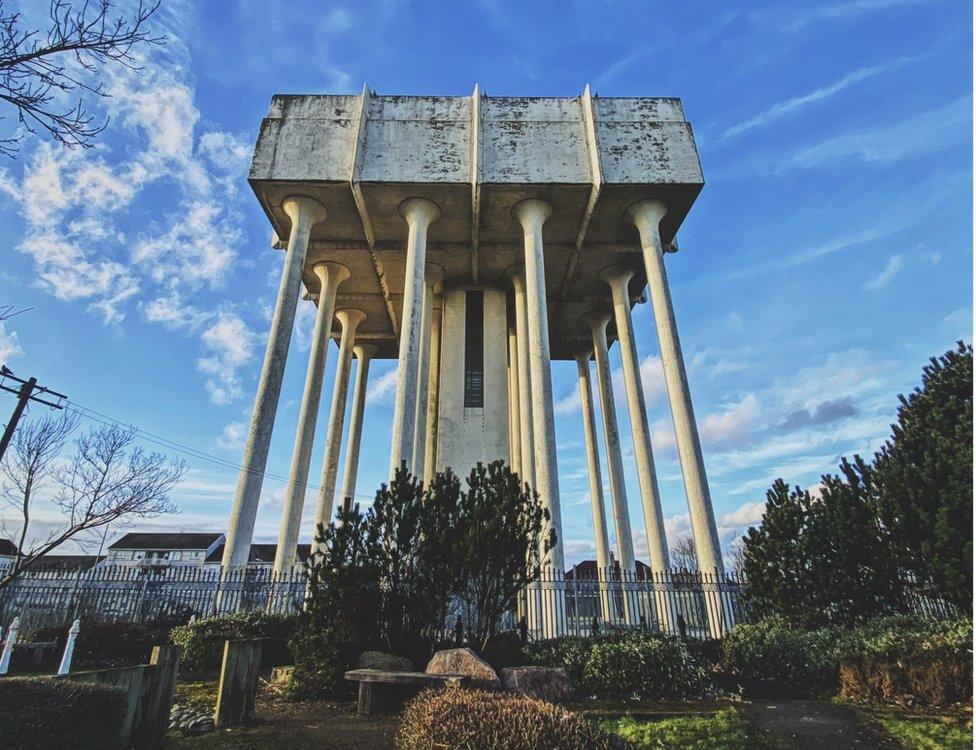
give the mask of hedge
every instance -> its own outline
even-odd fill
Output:
[[[38,750],[42,748],[62,747],[77,750],[108,750],[119,747],[118,738],[126,712],[126,695],[116,687],[82,683],[68,680],[7,678],[0,681],[0,729],[2,733],[3,747],[9,750]]]
[[[204,618],[173,629],[169,635],[173,643],[183,646],[182,667],[185,671],[213,672],[219,670],[225,640],[256,638],[265,639],[262,650],[262,667],[272,667],[291,663],[291,656],[287,643],[294,633],[298,622],[297,615],[268,614],[260,612],[245,612]]]
[[[562,667],[566,670],[578,694],[603,698],[629,698],[674,699],[700,696],[710,688],[708,673],[700,653],[690,650],[683,638],[645,631],[618,631],[591,637],[570,636],[533,643],[526,647],[528,662],[538,666]]]
[[[489,750],[618,750],[632,747],[627,742],[603,731],[594,724],[552,703],[535,699],[494,692],[449,688],[442,691],[426,691],[406,705],[395,738],[396,750],[439,750],[446,748]]]
[[[73,669],[86,668],[104,668],[135,665],[148,663],[152,647],[169,642],[171,625],[163,623],[148,624],[117,622],[98,622],[82,620],[80,630],[76,641],[72,665]],[[23,640],[35,642],[53,641],[56,645],[53,650],[48,652],[48,666],[56,665],[64,650],[69,628],[62,626],[36,630]]]

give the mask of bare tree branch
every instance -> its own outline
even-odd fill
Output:
[[[138,71],[134,50],[141,44],[161,44],[165,37],[152,35],[147,28],[150,19],[159,7],[159,2],[144,4],[141,0],[130,16],[114,14],[111,0],[85,0],[73,3],[69,0],[51,0],[49,9],[50,25],[45,35],[38,30],[23,30],[21,14],[6,11],[4,0],[0,0],[0,99],[17,109],[18,123],[29,133],[45,132],[56,141],[70,148],[91,148],[94,138],[106,128],[108,120],[98,122],[85,108],[82,98],[84,94],[107,96],[102,84],[94,75],[100,67],[113,62]],[[14,157],[23,134],[0,140],[0,154]],[[79,96],[74,106],[61,105],[60,100],[64,94]]]
[[[672,566],[678,569],[689,572],[698,570],[698,561],[694,542],[691,536],[686,535],[679,538],[672,547],[669,552]]]
[[[76,440],[76,452],[64,465],[58,465],[55,459],[62,454],[68,434],[77,426],[78,417],[66,415],[60,419],[44,418],[19,429],[0,467],[4,480],[3,497],[21,512],[23,525],[19,536],[18,555],[13,566],[0,581],[0,590],[51,551],[69,540],[122,519],[143,518],[178,512],[169,495],[189,467],[183,460],[169,461],[164,454],[146,452],[135,443],[135,432],[115,426],[106,426],[91,430]],[[48,478],[59,488],[52,501],[62,512],[66,522],[29,549],[25,549],[32,505],[36,499],[39,486]]]

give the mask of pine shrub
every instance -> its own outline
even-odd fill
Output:
[[[632,747],[627,742],[604,732],[594,724],[554,704],[544,701],[501,693],[450,688],[442,691],[426,691],[410,702],[405,708],[395,739],[396,750],[441,750],[446,747],[458,750],[619,750]]]

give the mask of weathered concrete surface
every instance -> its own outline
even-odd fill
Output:
[[[347,438],[347,446],[345,476],[343,484],[342,499],[351,498],[355,504],[355,493],[357,481],[359,457],[361,447],[362,429],[370,361],[376,350],[375,345],[354,345],[353,353],[357,361],[357,371],[354,389],[350,428]]]
[[[546,227],[545,264],[552,303],[551,356],[570,360],[586,336],[578,326],[579,316],[593,306],[581,298],[601,293],[596,273],[610,263],[634,259],[634,229],[621,219],[628,206],[642,199],[659,198],[670,205],[661,230],[669,242],[704,184],[694,140],[678,99],[575,97],[554,98],[486,97],[476,89],[474,96],[434,97],[380,96],[365,88],[362,95],[275,95],[261,128],[248,177],[278,236],[286,237],[289,223],[280,202],[298,188],[329,207],[330,219],[312,232],[309,262],[327,259],[348,265],[354,277],[337,300],[338,307],[355,305],[369,316],[362,335],[376,339],[378,358],[397,357],[396,341],[405,281],[404,230],[397,206],[408,197],[426,198],[441,207],[441,218],[430,229],[429,262],[443,266],[447,282],[502,283],[506,268],[519,260],[520,227],[511,218],[511,208],[526,198],[546,197],[555,210]],[[632,291],[640,292],[643,270]],[[309,268],[305,282],[315,285]]]
[[[432,675],[463,675],[471,677],[473,686],[487,688],[497,688],[501,686],[501,681],[493,669],[468,648],[457,648],[436,652],[427,665],[425,672]]]

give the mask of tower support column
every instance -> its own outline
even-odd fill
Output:
[[[700,442],[665,268],[659,226],[668,209],[663,200],[643,200],[629,208],[628,217],[638,230],[650,292],[669,402],[674,424],[678,451],[685,487],[694,541],[700,570],[707,575],[724,576],[724,568]],[[719,596],[717,605],[708,607],[711,635],[721,638],[724,620]]]
[[[318,525],[328,526],[331,520],[334,504],[334,497],[345,414],[347,403],[348,387],[352,356],[357,329],[366,316],[362,311],[351,309],[338,310],[335,316],[342,326],[334,386],[322,470],[322,475],[315,520],[316,526],[313,532],[313,542],[317,543],[316,538]]]
[[[328,212],[319,202],[307,196],[290,196],[281,205],[291,221],[291,228],[266,350],[227,533],[222,565],[224,571],[243,568],[247,564],[285,367],[294,321],[311,228],[326,218]]]
[[[521,458],[520,406],[518,376],[519,376],[518,345],[515,325],[509,325],[508,330],[508,375],[509,435],[509,464],[512,472],[522,477]]]
[[[418,367],[420,358],[422,309],[428,228],[439,216],[439,208],[431,201],[421,198],[412,198],[401,203],[399,209],[408,224],[408,234],[402,312],[400,326],[397,384],[393,419],[390,470],[391,479],[402,462],[412,472],[413,450],[418,392]]]
[[[529,346],[524,271],[520,265],[508,269],[507,273],[513,284],[517,354],[517,384],[519,395],[518,428],[519,432],[521,480],[535,490],[536,488],[534,447],[533,404],[533,394],[529,363]]]
[[[376,346],[365,344],[353,346],[353,353],[357,361],[357,371],[354,389],[350,428],[348,433],[345,475],[343,485],[342,499],[350,498],[355,504],[355,493],[357,481],[359,457],[360,452],[366,392],[370,361],[376,350]]]
[[[431,356],[433,341],[433,310],[436,293],[435,288],[440,282],[443,276],[443,271],[440,266],[430,264],[426,266],[422,303],[421,332],[421,345],[418,365],[416,410],[414,424],[412,471],[419,479],[424,480],[425,475],[428,421],[428,404],[431,397],[430,386]]]
[[[578,371],[581,409],[584,428],[584,436],[589,478],[591,509],[593,519],[600,601],[602,617],[605,622],[612,622],[613,618],[608,586],[612,578],[612,573],[609,552],[609,546],[600,467],[599,451],[596,438],[596,433],[589,368],[591,352],[587,351],[576,356]]]
[[[440,282],[433,287],[435,292],[432,311],[429,355],[430,359],[427,386],[427,408],[423,473],[425,483],[429,484],[436,473],[437,445],[439,422],[440,373],[441,367],[441,335],[443,315],[443,293]]]
[[[342,264],[328,262],[315,264],[313,272],[319,280],[318,304],[304,389],[292,457],[288,484],[285,490],[283,510],[274,564],[274,573],[278,575],[291,569],[296,563],[297,546],[306,491],[309,468],[315,433],[336,297],[339,285],[350,276],[349,270]]]
[[[600,278],[610,286],[627,398],[635,457],[640,485],[649,552],[650,565],[653,573],[664,575],[669,567],[669,557],[658,481],[655,468],[644,393],[631,316],[628,284],[633,275],[633,270],[620,266],[612,266],[601,273]]]

